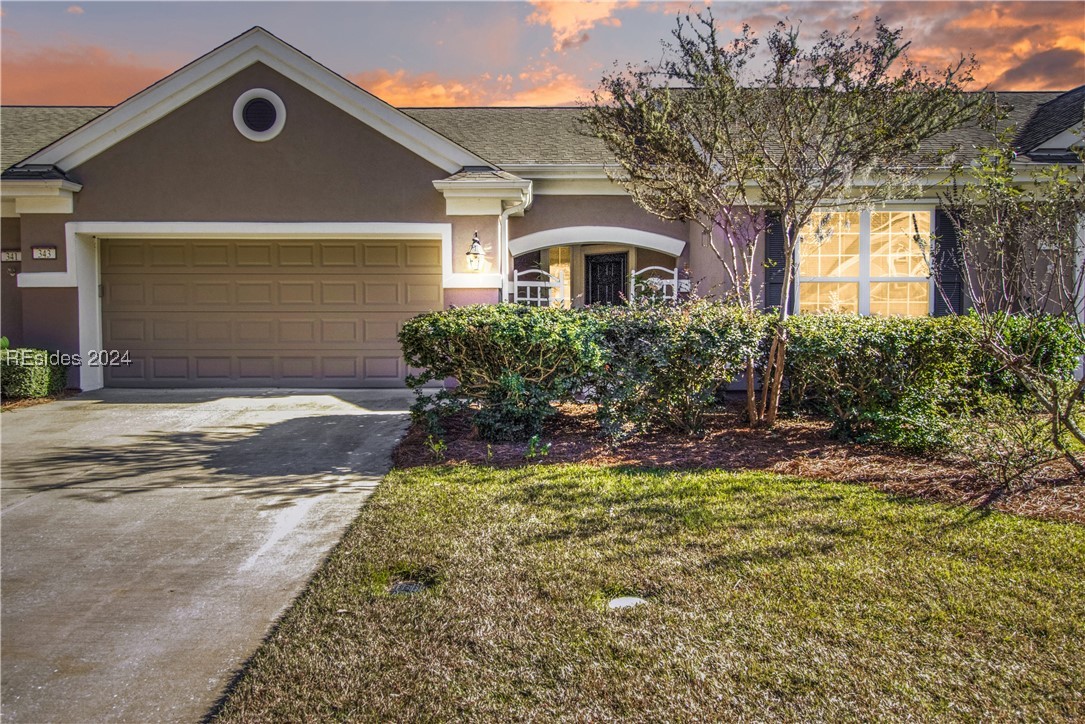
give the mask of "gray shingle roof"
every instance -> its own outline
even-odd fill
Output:
[[[0,169],[6,169],[107,111],[109,107],[13,106],[0,107]]]
[[[472,107],[468,108],[406,108],[405,113],[497,166],[548,164],[601,165],[612,161],[601,141],[580,133],[578,119],[581,109],[573,107]],[[101,107],[55,107],[7,106],[0,109],[1,168],[6,169],[109,109]],[[1010,110],[1007,122],[1019,125],[1018,145],[1023,152],[1081,121],[1085,90],[1083,86],[1068,92],[999,92],[996,97]],[[966,158],[975,147],[989,145],[990,135],[978,127],[967,126],[932,140],[931,145],[960,145]]]
[[[1082,123],[1085,118],[1085,85],[1042,103],[1022,127],[1017,138],[1017,145],[1024,151],[1029,151],[1076,124]]]
[[[1019,129],[1033,116],[1039,106],[1058,97],[1060,92],[1039,92],[1006,91],[994,93],[994,97],[999,109],[1007,115],[1000,123],[1000,127],[1005,128],[1015,124]],[[923,145],[924,151],[934,151],[939,148],[959,146],[961,161],[978,156],[977,149],[991,146],[993,141],[991,132],[977,123],[971,123],[928,139]]]
[[[496,165],[555,164],[603,164],[612,160],[600,140],[581,135],[577,128],[577,119],[581,112],[579,108],[474,107],[470,108],[406,108],[403,112]]]

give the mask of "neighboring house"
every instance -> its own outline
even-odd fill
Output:
[[[606,176],[607,155],[600,142],[579,133],[576,108],[393,108],[266,32],[255,27],[113,108],[7,107],[2,110],[2,249],[22,256],[3,265],[2,330],[14,343],[85,355],[92,350],[129,351],[132,365],[80,368],[71,382],[87,390],[103,386],[288,387],[400,386],[405,372],[395,335],[405,319],[423,311],[532,293],[527,278],[546,285],[533,293],[547,303],[614,302],[628,290],[630,273],[652,266],[682,273],[703,295],[724,291],[718,262],[691,225],[663,222],[640,209]],[[839,233],[829,242],[803,251],[796,294],[799,309],[840,308],[866,313],[924,314],[946,310],[935,298],[925,259],[909,243],[914,225],[945,235],[932,200],[904,202],[833,218]],[[1068,93],[1006,93],[1022,130],[1022,161],[1064,160],[1082,120],[1085,86]],[[765,281],[767,302],[780,298],[771,271]],[[770,259],[779,243],[770,234],[764,246]],[[973,142],[967,129],[950,141]],[[534,267],[554,276],[518,274]]]

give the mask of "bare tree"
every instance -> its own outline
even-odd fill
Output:
[[[783,259],[793,260],[801,229],[822,209],[863,206],[887,198],[908,198],[955,149],[933,141],[940,134],[978,117],[984,106],[981,95],[963,93],[976,63],[966,56],[935,74],[908,61],[901,29],[890,29],[877,19],[870,35],[858,27],[846,33],[822,32],[812,44],[804,47],[797,27],[780,23],[762,40],[746,25],[740,36],[723,46],[711,12],[679,18],[660,62],[605,75],[584,115],[589,132],[603,140],[618,162],[610,177],[625,187],[638,205],[663,219],[688,221],[700,225],[703,238],[724,267],[735,301],[752,310],[760,308],[761,290],[755,288],[756,268],[762,256],[758,240],[771,222],[781,224],[784,240]],[[793,261],[783,263],[778,319],[762,378],[761,399],[756,400],[753,360],[748,363],[747,406],[751,424],[774,424],[783,381]]]
[[[1081,165],[1042,164],[1030,166],[1019,162],[1012,143],[1013,127],[1000,134],[975,163],[958,170],[949,189],[941,194],[943,207],[953,226],[958,246],[956,264],[967,302],[979,320],[977,341],[1024,387],[1047,416],[1051,444],[1070,463],[1079,476],[1085,476],[1085,461],[1080,450],[1085,446],[1085,434],[1079,423],[1085,381],[1068,378],[1065,367],[1053,363],[1050,330],[1068,335],[1078,358],[1085,349],[1085,328],[1080,324],[1085,314],[1085,240],[1082,236],[1085,219],[1085,172]],[[942,278],[936,277],[942,294]]]

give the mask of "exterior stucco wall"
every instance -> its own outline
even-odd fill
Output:
[[[701,297],[717,297],[726,296],[733,292],[733,286],[722,263],[705,240],[702,229],[697,224],[691,224],[687,249],[691,279],[694,291]],[[765,269],[764,265],[766,260],[765,251],[764,234],[760,233],[757,240],[758,247],[752,270],[752,288],[759,303],[763,303],[764,293]],[[728,243],[718,228],[714,231],[718,248],[726,254]]]
[[[431,185],[447,173],[264,65],[256,63],[129,138],[70,171],[70,176],[85,187],[76,197],[75,220],[278,221],[356,221],[417,222],[445,220],[443,196]],[[231,115],[236,97],[251,88],[266,88],[281,96],[286,108],[286,123],[280,135],[267,142],[251,142],[237,131]]]
[[[453,239],[452,272],[469,272],[467,253],[471,246],[472,239],[476,230],[483,249],[483,258],[479,273],[498,273],[497,238],[497,216],[455,216],[441,219],[453,221]]]
[[[658,251],[646,249],[638,249],[636,257],[636,270],[643,269],[652,266],[658,266],[670,269],[673,269],[679,260],[675,257]]]
[[[499,300],[499,291],[495,289],[446,289],[444,294],[445,308],[458,307],[476,304],[496,304]]]
[[[0,290],[3,294],[0,298],[0,334],[7,337],[13,347],[21,346],[23,342],[22,298],[21,291],[17,285],[17,275],[22,269],[22,263],[4,262],[0,271]],[[0,224],[0,242],[4,251],[21,250],[20,231],[20,220],[16,218],[4,218]]]
[[[521,218],[510,218],[510,235],[512,239],[545,230],[573,226],[615,226],[652,232],[684,240],[688,237],[688,224],[662,221],[640,208],[627,196],[558,196],[540,195],[535,197],[532,208]]]
[[[78,327],[77,290],[73,288],[23,288],[21,292],[23,305],[24,323],[22,346],[69,353],[78,353]],[[69,370],[68,379],[69,386],[79,387],[79,369],[74,367]]]

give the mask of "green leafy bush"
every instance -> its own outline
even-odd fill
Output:
[[[606,356],[606,367],[592,382],[600,423],[607,435],[616,436],[643,429],[664,429],[695,434],[703,429],[706,414],[716,403],[716,391],[743,371],[747,356],[756,355],[767,325],[767,318],[732,305],[700,299],[674,304],[647,299],[625,306],[596,308],[591,312],[598,322],[597,332]]]
[[[526,440],[540,433],[545,418],[553,413],[552,402],[570,398],[599,366],[603,358],[594,333],[594,319],[582,311],[500,304],[471,306],[424,314],[409,320],[398,337],[408,365],[421,371],[407,377],[407,385],[419,391],[414,414],[434,422],[442,414],[469,407],[476,410],[474,420],[481,436],[490,441]],[[451,378],[457,382],[455,387],[428,394],[420,389],[424,384]]]
[[[1000,314],[990,316],[986,321],[995,327],[990,334],[978,334],[979,343],[1002,344],[1013,354],[1027,359],[1027,367],[1050,380],[1069,381],[1085,353],[1085,343],[1074,319],[1065,315],[1010,315]],[[1029,396],[1018,376],[1000,366],[994,356],[986,353],[974,357],[974,369],[986,382],[985,392],[1009,395],[1016,403],[1023,404]],[[978,332],[979,319],[972,317],[973,328]]]
[[[67,377],[67,365],[51,364],[49,351],[35,349],[2,349],[0,353],[0,394],[5,399],[41,398],[60,393],[65,389]]]
[[[827,416],[832,422],[835,435],[853,440],[884,440],[908,447],[921,448],[936,444],[946,431],[945,408],[975,385],[972,357],[978,352],[968,326],[976,322],[966,317],[917,318],[866,317],[844,314],[805,314],[788,318],[787,374],[792,404]]]
[[[982,410],[992,395],[1003,395],[1012,401],[1022,399],[1023,390],[980,344],[979,321],[974,315],[931,318],[870,317],[840,314],[797,315],[788,320],[789,341],[787,374],[792,405],[826,415],[833,423],[836,435],[857,441],[880,440],[919,449],[945,444],[955,415],[965,409]],[[1071,322],[1055,316],[1042,320],[1008,317],[999,321],[1016,352],[1034,358],[1040,365],[1069,379],[1080,357],[1080,343]]]

